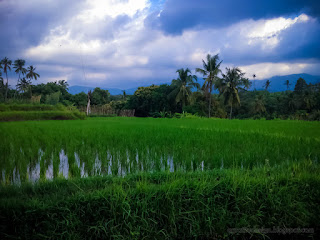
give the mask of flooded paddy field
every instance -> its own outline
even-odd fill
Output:
[[[0,164],[1,184],[20,184],[24,182],[32,182],[47,181],[56,178],[63,178],[67,179],[101,175],[122,176],[143,172],[186,172],[222,169],[247,169],[282,166],[308,160],[315,165],[319,165],[320,149],[320,126],[319,122],[246,120],[190,119],[114,118],[96,118],[83,121],[79,120],[65,121],[33,121],[0,123],[0,136],[2,140],[0,148]]]
[[[319,162],[320,150],[319,146],[320,126],[319,122],[247,120],[121,118],[90,118],[86,120],[9,122],[0,124],[0,182],[0,235],[1,239],[14,238],[33,239],[188,239],[193,235],[204,239],[247,239],[251,237],[259,239],[278,237],[263,229],[280,229],[282,235],[289,229],[299,230],[297,239],[316,238],[320,231],[320,210],[319,201],[320,171]],[[251,233],[234,233],[229,230],[256,229]],[[293,235],[287,234],[288,240]]]

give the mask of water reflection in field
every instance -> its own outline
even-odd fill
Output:
[[[36,161],[30,161],[26,164],[18,164],[11,170],[8,168],[1,168],[1,184],[20,184],[23,182],[28,181],[34,183],[41,180],[51,180],[55,178],[63,178],[82,177],[101,175],[126,176],[127,174],[139,172],[167,171],[172,172],[179,170],[183,171],[187,170],[199,170],[203,171],[205,167],[204,161],[198,162],[194,161],[188,162],[189,161],[183,162],[184,161],[175,162],[173,155],[158,154],[149,150],[142,153],[137,151],[133,152],[128,150],[120,152],[118,151],[106,151],[104,154],[98,153],[91,157],[87,155],[83,156],[77,152],[68,153],[63,149],[56,153],[52,152],[51,154],[46,153],[41,149],[39,149]],[[189,163],[189,169],[187,166]]]

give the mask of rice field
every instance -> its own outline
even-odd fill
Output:
[[[318,239],[320,230],[320,190],[319,145],[320,122],[289,121],[198,119],[106,118],[90,118],[86,120],[9,122],[0,123],[0,167],[1,173],[0,196],[0,239],[197,239],[243,239],[254,238],[261,239],[279,237],[287,239]],[[263,232],[263,229],[282,229],[280,233]],[[305,229],[308,231],[288,234],[291,229]],[[247,228],[256,229],[250,232]]]
[[[54,178],[66,178],[66,179],[99,175],[125,176],[129,174],[144,172],[152,173],[161,171],[174,172],[200,171],[226,168],[241,169],[260,168],[266,166],[285,166],[304,160],[309,160],[318,165],[320,154],[320,124],[316,122],[290,121],[240,120],[202,119],[181,119],[96,118],[83,121],[79,120],[65,121],[42,121],[8,122],[0,124],[0,138],[2,142],[0,148],[0,156],[1,184],[20,184],[24,182],[34,182],[50,180]]]

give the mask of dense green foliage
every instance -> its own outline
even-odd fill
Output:
[[[39,120],[67,120],[84,119],[85,115],[77,111],[26,111],[28,112],[22,111],[17,111],[13,112],[0,112],[0,121],[18,121]]]
[[[233,234],[227,231],[231,228],[271,228],[278,227],[282,229],[291,228],[308,228],[318,232],[320,227],[319,221],[320,207],[318,203],[320,196],[319,166],[307,161],[302,161],[289,168],[284,165],[271,168],[266,165],[262,168],[251,170],[232,169],[190,173],[162,173],[131,175],[124,178],[105,177],[73,180],[63,180],[33,185],[25,184],[21,187],[13,187],[0,188],[0,211],[2,239],[10,237],[28,239],[150,239],[187,239],[194,238],[209,239],[237,237],[237,239],[248,239],[252,235],[256,238],[263,238],[263,234]],[[279,237],[291,239],[292,235],[288,233],[284,235],[280,234],[267,234],[271,237]],[[298,239],[306,239],[314,234],[293,234]]]
[[[38,120],[59,120],[84,119],[85,117],[84,113],[80,113],[77,109],[73,108],[68,109],[64,106],[60,104],[61,105],[55,105],[33,104],[0,104],[0,121],[15,121]]]
[[[146,87],[139,87],[133,95],[127,95],[124,90],[122,95],[111,96],[107,89],[94,88],[90,96],[90,105],[97,106],[108,109],[107,114],[113,115],[124,109],[135,109],[135,116],[142,117],[173,117],[177,113],[187,112],[197,116],[225,118],[229,117],[239,119],[256,118],[276,119],[274,118],[304,120],[320,120],[320,83],[314,84],[307,84],[305,80],[301,78],[297,80],[293,91],[289,90],[292,83],[287,79],[283,84],[287,86],[287,91],[271,93],[267,91],[272,82],[267,80],[263,91],[248,91],[251,83],[239,68],[227,68],[224,73],[220,68],[221,62],[218,55],[213,56],[207,55],[206,61],[202,60],[203,68],[196,68],[196,72],[201,73],[205,79],[201,87],[198,82],[198,78],[187,68],[177,70],[178,75],[177,79],[172,80],[171,84],[153,85]],[[32,85],[31,80],[39,78],[34,67],[24,68],[25,60],[18,59],[14,62],[13,67],[18,75],[18,81],[15,90],[8,87],[3,75],[0,70],[0,100],[7,102],[34,102],[53,105],[61,103],[67,106],[76,106],[83,112],[88,103],[88,94],[83,92],[73,95],[68,92],[68,83],[64,80],[44,84]],[[7,75],[12,63],[9,59],[5,58],[0,63],[3,73]],[[257,75],[253,74],[254,80]]]

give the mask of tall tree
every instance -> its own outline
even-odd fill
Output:
[[[217,87],[222,95],[224,96],[224,103],[230,106],[230,120],[232,117],[233,107],[236,105],[240,105],[239,89],[240,90],[244,90],[250,87],[250,83],[248,79],[244,77],[245,73],[242,72],[239,68],[235,67],[236,68],[226,68],[226,74],[222,74],[223,78],[218,81],[217,83]]]
[[[209,53],[207,56],[207,62],[203,61],[202,59],[203,65],[203,69],[199,68],[196,68],[196,72],[197,72],[201,73],[205,78],[206,76],[205,81],[202,88],[207,94],[209,101],[208,112],[208,116],[210,119],[211,115],[211,111],[212,91],[214,85],[218,78],[217,74],[218,75],[221,70],[219,69],[222,62],[221,60],[219,63],[219,55],[217,54],[213,56],[212,57]]]
[[[264,85],[266,92],[270,86],[271,82],[270,80],[267,80],[265,84]]]
[[[190,75],[191,71],[187,68],[185,69],[181,68],[176,71],[179,75],[180,76],[176,79],[172,80],[172,85],[175,89],[169,94],[175,96],[175,99],[177,103],[181,103],[182,109],[186,106],[187,102],[189,101],[192,94],[192,88],[200,89],[200,86],[197,82],[196,84],[197,78],[195,75]]]
[[[26,78],[29,79],[30,84],[31,86],[31,83],[32,79],[38,80],[36,79],[41,76],[39,74],[35,72],[36,68],[32,65],[28,67],[27,70]],[[33,88],[30,88],[30,95],[32,98],[32,93],[31,89]]]
[[[37,80],[38,77],[40,77],[40,75],[34,71],[37,69],[31,65],[31,66],[28,67],[27,70],[26,78],[31,80],[33,79]]]
[[[253,112],[257,114],[261,114],[266,112],[265,102],[264,95],[262,94],[258,94],[255,99],[254,102],[253,108]]]
[[[7,80],[6,84],[5,97],[5,101],[7,100],[8,88],[8,70],[11,71],[11,67],[12,61],[10,60],[6,57],[5,58],[1,60],[1,64],[3,68],[3,70],[6,75]]]
[[[18,75],[18,78],[16,88],[18,88],[19,83],[20,79],[20,75],[24,76],[26,74],[27,70],[28,69],[24,68],[25,62],[25,60],[21,59],[17,59],[16,61],[15,59],[13,66],[14,64],[15,73],[19,74]],[[16,95],[15,93],[14,95]],[[15,92],[16,94],[16,91]]]
[[[56,83],[64,89],[67,90],[69,86],[68,82],[65,80],[60,80]]]
[[[125,90],[122,90],[123,95],[122,93],[122,99],[125,100],[126,100],[127,95]]]
[[[26,91],[30,90],[30,81],[29,81],[24,78],[20,79],[20,80],[17,85],[17,90],[21,91],[22,92],[28,92]]]
[[[255,90],[256,90],[255,83],[256,74],[253,74],[252,77],[253,77],[254,89]]]
[[[303,93],[303,91],[307,89],[308,85],[304,79],[303,78],[299,78],[296,83],[294,90],[294,92],[298,93],[299,94]]]
[[[94,89],[92,93],[91,91],[91,97],[90,97],[92,106],[93,105],[102,105],[106,104],[110,102],[110,94],[108,90],[104,90],[97,87],[97,88]]]
[[[22,75],[22,76],[26,74],[27,70],[28,69],[24,68],[25,62],[26,61],[22,59],[18,59],[14,61],[13,68],[15,69],[15,73],[19,74],[18,75],[18,83],[20,79],[20,77],[21,73]]]
[[[4,95],[3,91],[4,89],[4,84],[1,70],[0,73],[0,87],[1,95]],[[0,63],[0,65],[0,70],[2,67]]]
[[[288,92],[290,86],[291,85],[289,80],[286,80],[284,84],[285,86],[286,84],[287,90]]]

